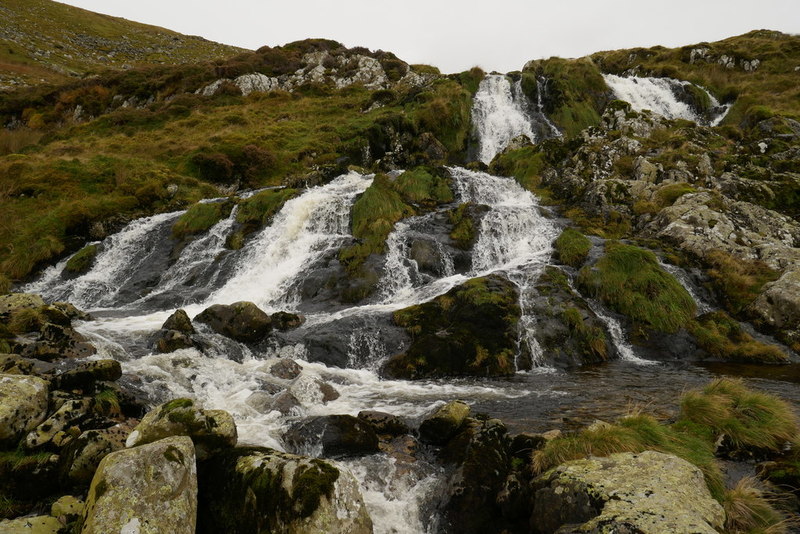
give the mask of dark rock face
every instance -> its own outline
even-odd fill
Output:
[[[272,322],[270,317],[251,302],[242,301],[227,305],[212,305],[195,317],[195,321],[208,325],[211,329],[220,334],[240,342],[251,343],[258,342],[266,338],[272,328]]]
[[[385,375],[394,378],[416,379],[430,377],[468,375],[477,376],[503,376],[515,373],[514,359],[518,346],[517,325],[520,315],[517,290],[514,284],[497,274],[470,280],[427,303],[397,311],[394,315],[395,323],[404,327],[413,338],[410,346],[404,353],[398,354],[389,359],[383,370]]]
[[[409,429],[408,425],[398,416],[378,411],[369,410],[359,412],[358,418],[370,424],[374,427],[376,433],[380,435],[396,436],[408,433]]]
[[[302,367],[293,360],[289,359],[281,359],[270,367],[270,374],[278,378],[289,380],[296,378],[302,373]]]
[[[271,315],[272,324],[275,329],[282,331],[290,330],[300,326],[306,321],[304,316],[287,312],[276,312]]]
[[[162,329],[156,334],[155,349],[161,353],[169,353],[181,349],[196,347],[196,344],[188,334],[175,330],[166,330]]]
[[[287,443],[296,449],[302,449],[312,447],[318,443],[322,445],[322,453],[327,457],[335,457],[354,456],[374,453],[379,451],[377,434],[371,425],[355,417],[347,415],[332,415],[315,417],[302,421],[291,428],[284,438]]]

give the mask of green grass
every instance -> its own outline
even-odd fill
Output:
[[[118,393],[113,389],[103,389],[95,394],[94,398],[95,402],[94,408],[97,413],[104,416],[112,416],[121,414],[121,408]]]
[[[463,250],[471,250],[477,235],[477,230],[473,219],[468,212],[474,205],[471,203],[463,203],[447,212],[448,220],[453,227],[449,235],[454,241],[457,247]]]
[[[744,477],[733,488],[726,490],[722,503],[725,510],[726,519],[725,526],[726,532],[733,534],[756,534],[760,533],[781,534],[792,532],[791,526],[797,526],[797,521],[790,522],[784,513],[777,508],[778,498],[771,494],[762,483],[752,477]]]
[[[450,180],[435,169],[427,167],[418,167],[405,172],[394,180],[393,187],[407,202],[428,207],[432,207],[439,204],[454,202],[454,196],[449,183]]]
[[[503,151],[492,161],[490,169],[493,174],[513,177],[521,186],[530,191],[534,191],[540,187],[541,181],[541,176],[546,164],[545,154],[539,146],[527,146],[515,150]]]
[[[98,246],[95,244],[90,244],[81,249],[68,260],[65,266],[66,271],[73,274],[78,274],[86,272],[90,267],[94,260],[98,252]]]
[[[707,314],[689,323],[688,330],[696,339],[698,346],[713,356],[722,360],[746,363],[789,363],[789,356],[776,346],[766,344],[758,341],[744,331],[738,321],[734,320],[724,312],[720,311]]]
[[[706,265],[713,289],[720,297],[725,308],[734,315],[742,312],[760,293],[762,289],[767,283],[778,279],[779,273],[761,261],[736,258],[720,250],[714,250],[707,253],[703,259]]]
[[[229,215],[233,207],[233,202],[211,202],[207,203],[198,203],[192,206],[182,215],[177,219],[172,228],[172,236],[178,239],[182,239],[188,236],[203,232],[207,230],[222,219]]]
[[[569,328],[572,334],[577,341],[581,353],[593,360],[597,359],[606,360],[608,359],[606,334],[602,328],[585,324],[581,311],[576,308],[572,307],[564,309],[562,313],[562,319]]]
[[[564,230],[555,241],[554,246],[559,259],[563,263],[578,268],[582,266],[588,256],[588,254],[592,247],[591,241],[578,231],[570,227]]]
[[[274,189],[262,191],[250,197],[239,202],[239,206],[236,216],[236,221],[245,224],[253,224],[259,226],[265,225],[283,206],[287,201],[298,195],[300,191],[298,189],[286,188],[284,189]]]
[[[696,306],[692,298],[674,277],[661,268],[656,257],[652,252],[630,245],[608,241],[605,253],[594,266],[585,266],[580,272],[577,281],[582,290],[599,299],[615,311],[629,317],[636,322],[659,331],[671,333],[686,325],[695,316]]]

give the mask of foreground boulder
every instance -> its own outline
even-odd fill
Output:
[[[373,426],[361,419],[348,415],[329,415],[309,418],[293,426],[284,438],[288,444],[298,450],[309,451],[321,447],[323,456],[336,457],[370,454],[379,452],[377,435]]]
[[[216,304],[209,307],[195,317],[195,321],[208,325],[211,329],[220,334],[240,342],[253,343],[263,340],[270,332],[272,328],[272,321],[269,315],[264,312],[251,302],[241,301],[230,305]]]
[[[425,442],[437,445],[442,445],[446,443],[460,430],[470,413],[470,409],[468,405],[461,401],[452,401],[440,407],[422,422],[419,429],[420,439]]]
[[[531,526],[535,532],[634,532],[644,534],[656,534],[674,532],[713,534],[722,531],[725,514],[720,504],[713,499],[698,468],[677,457],[652,451],[646,451],[640,454],[624,453],[614,454],[606,458],[592,458],[567,462],[542,475],[535,482],[536,488]]]
[[[190,399],[183,398],[173,400],[156,407],[146,415],[130,435],[127,441],[127,446],[132,447],[156,441],[171,436],[189,436],[195,444],[197,456],[201,460],[209,457],[221,450],[235,446],[237,441],[237,430],[233,418],[228,412],[221,410],[203,410]]]
[[[83,534],[129,533],[152,534],[167,532],[178,534],[194,534],[195,530],[197,507],[197,480],[194,447],[190,438],[184,436],[169,438],[135,448],[118,451],[110,454],[103,459],[92,481],[84,513]]]
[[[207,534],[223,532],[230,534],[247,534],[258,532],[305,534],[371,534],[372,523],[365,506],[356,480],[348,471],[342,471],[327,461],[282,453],[267,448],[238,448],[229,450],[201,465],[198,528],[198,534]]]
[[[396,324],[405,328],[412,338],[410,346],[404,353],[393,356],[386,364],[382,372],[389,377],[411,379],[459,375],[484,376],[500,376],[513,374],[516,370],[514,360],[518,345],[518,335],[517,324],[521,315],[516,285],[497,274],[470,280],[427,303],[402,309],[394,313],[394,320]]]
[[[21,375],[5,375],[0,375],[0,443],[10,443],[14,442],[27,432],[31,431],[46,418],[48,406],[48,386],[47,382],[37,377]]]
[[[24,517],[11,520],[0,520],[0,532],[7,534],[57,534],[63,526],[56,517],[49,516],[37,516],[33,517]]]

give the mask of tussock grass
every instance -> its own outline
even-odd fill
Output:
[[[440,175],[433,169],[422,167],[417,167],[402,174],[394,181],[393,186],[396,191],[401,194],[406,201],[425,206],[431,206],[455,201],[448,179]]]
[[[592,247],[591,241],[585,237],[582,233],[570,227],[565,229],[559,236],[554,243],[555,249],[561,262],[568,265],[578,268],[583,265]]]
[[[225,217],[229,215],[233,207],[233,202],[211,202],[209,203],[199,203],[192,206],[182,215],[176,221],[172,228],[172,235],[178,239],[205,231]]]
[[[798,519],[790,520],[777,507],[779,498],[769,492],[762,483],[752,477],[745,477],[738,482],[734,488],[725,491],[722,503],[726,514],[725,530],[731,534],[781,534],[792,532],[794,527],[798,527]]]
[[[248,224],[254,224],[260,226],[266,224],[283,206],[286,202],[300,193],[298,189],[287,188],[285,189],[275,189],[262,191],[240,202],[236,217],[237,222]]]
[[[614,310],[654,329],[665,332],[675,332],[689,322],[695,315],[696,305],[693,299],[675,278],[661,268],[655,256],[652,252],[630,245],[608,242],[604,256],[592,267],[584,267],[580,272],[577,280],[582,289],[601,300]]]
[[[763,343],[756,340],[743,330],[739,322],[733,319],[724,312],[720,311],[707,314],[689,323],[688,329],[694,335],[699,346],[713,356],[728,361],[733,361],[745,363],[789,363],[789,356],[776,346]]]
[[[753,260],[743,260],[732,256],[720,250],[712,250],[704,258],[713,287],[722,298],[723,304],[727,310],[734,314],[740,313],[758,296],[766,283],[776,280],[780,274],[761,261]]]

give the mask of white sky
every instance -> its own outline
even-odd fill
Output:
[[[659,45],[671,47],[716,40],[764,28],[800,34],[800,0],[482,0],[394,0],[197,0],[66,0],[68,4],[250,49],[266,45],[274,46],[310,37],[322,37],[337,40],[349,47],[359,46],[390,51],[407,62],[433,64],[446,73],[463,71],[477,64],[487,70],[509,71],[521,69],[527,60],[553,56],[576,57],[602,50]]]

